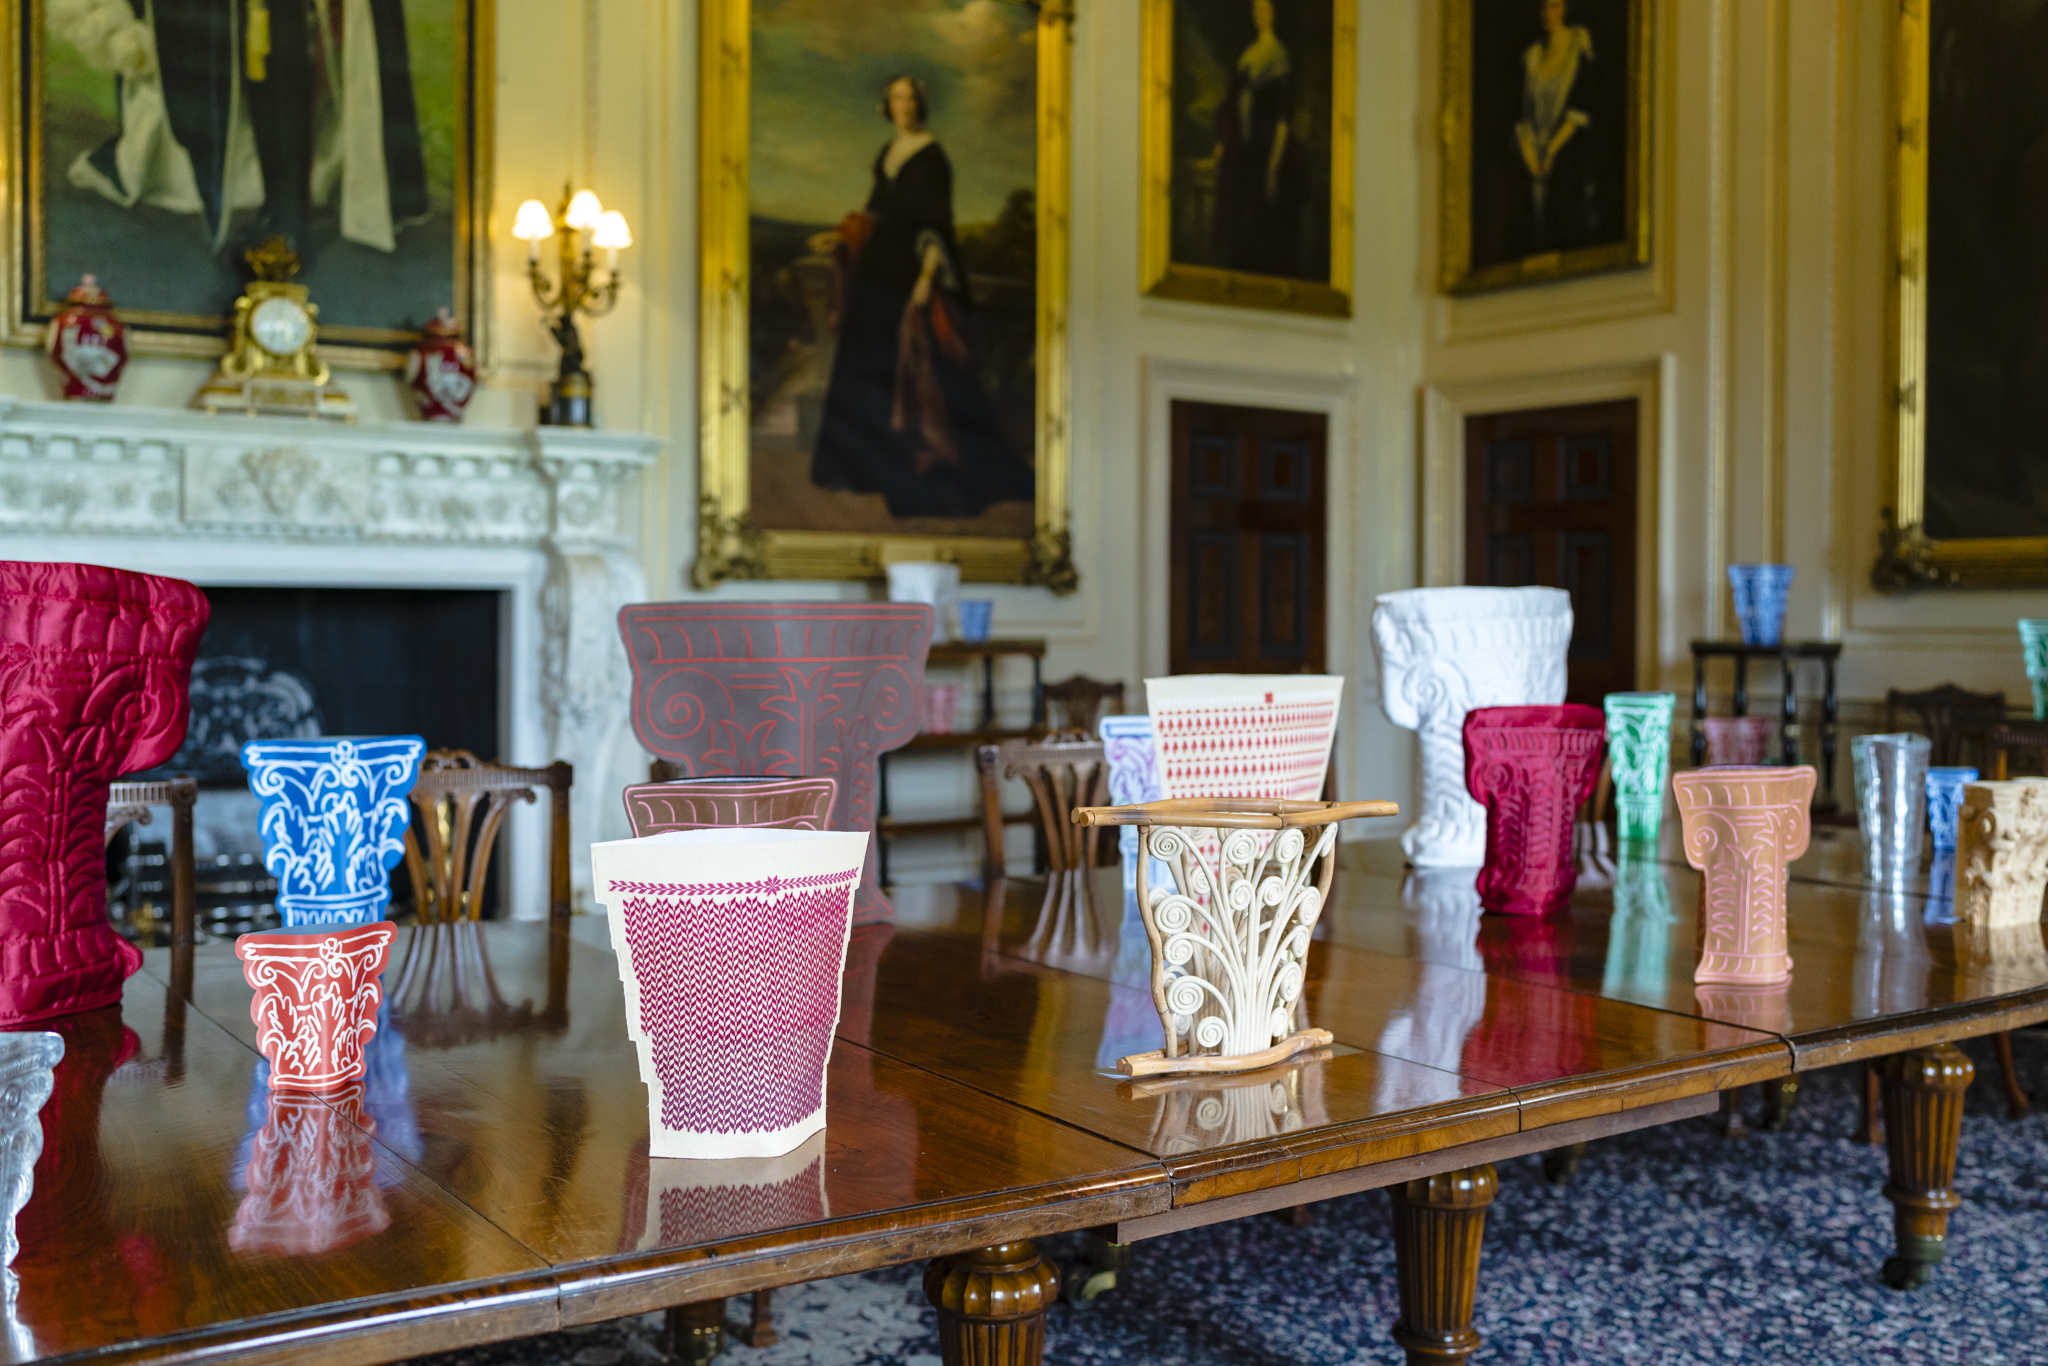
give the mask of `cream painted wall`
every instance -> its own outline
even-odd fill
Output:
[[[1331,667],[1351,677],[1339,764],[1346,795],[1410,795],[1413,743],[1378,715],[1368,624],[1374,594],[1456,578],[1458,414],[1604,392],[1642,394],[1646,415],[1654,681],[1689,687],[1687,639],[1731,627],[1723,567],[1732,559],[1782,556],[1799,566],[1788,630],[1843,640],[1846,699],[1948,680],[2024,694],[2011,619],[2048,608],[2040,592],[1881,597],[1868,588],[1884,465],[1886,211],[1890,130],[1886,8],[1856,0],[1658,0],[1654,263],[1648,269],[1464,300],[1436,294],[1439,0],[1360,0],[1355,315],[1340,322],[1148,300],[1138,293],[1139,7],[1135,0],[1083,0],[1075,29],[1073,275],[1076,595],[994,586],[1002,629],[1049,637],[1048,677],[1079,671],[1133,681],[1165,668],[1165,402],[1195,391],[1332,413]],[[664,435],[669,449],[642,494],[641,548],[652,593],[683,598],[695,543],[695,5],[687,0],[497,0],[494,366],[470,420],[501,425],[527,421],[554,359],[505,228],[521,198],[552,196],[565,176],[591,184],[635,226],[620,308],[587,330],[603,424]],[[904,765],[898,812],[964,806],[970,786],[956,758]],[[132,366],[121,402],[183,406],[207,367],[149,359]],[[928,841],[899,851],[904,876],[956,873],[973,860],[966,841]],[[40,355],[0,353],[0,391],[55,396]],[[734,584],[721,597],[865,596],[862,584]],[[370,416],[400,415],[390,379],[344,377]]]
[[[1798,566],[1787,635],[1842,640],[1844,714],[1870,720],[1886,689],[1953,683],[2027,696],[2013,619],[2048,610],[2044,592],[1969,592],[1885,597],[1868,586],[1887,474],[1887,313],[1889,162],[1896,120],[1890,109],[1890,8],[1857,0],[1654,0],[1658,55],[1654,263],[1649,269],[1460,301],[1433,296],[1437,156],[1427,147],[1416,214],[1425,265],[1417,289],[1430,320],[1423,364],[1425,392],[1447,420],[1432,423],[1423,459],[1444,504],[1458,485],[1454,412],[1525,405],[1614,373],[1659,373],[1661,408],[1642,445],[1646,473],[1655,470],[1656,658],[1643,684],[1690,692],[1689,638],[1733,631],[1724,571],[1729,561],[1780,558]],[[1433,3],[1423,20],[1423,70],[1438,70],[1441,7]],[[1456,573],[1449,526],[1424,557],[1445,576]],[[1427,110],[1439,101],[1432,83],[1420,95]]]

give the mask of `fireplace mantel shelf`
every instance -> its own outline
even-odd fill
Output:
[[[0,559],[85,560],[217,585],[440,587],[498,589],[509,599],[505,654],[510,716],[502,756],[533,767],[561,757],[575,765],[571,826],[587,841],[618,824],[617,784],[640,771],[634,761],[615,773],[631,689],[615,623],[620,606],[646,597],[646,581],[633,544],[642,474],[662,445],[649,435],[562,428],[514,430],[412,422],[351,425],[289,418],[211,416],[193,411],[0,398]],[[542,913],[547,893],[537,855],[544,845],[536,825],[513,843],[512,896],[521,913]],[[588,905],[588,861],[574,862],[575,898]],[[512,815],[515,831],[539,820],[536,810],[522,806]]]
[[[538,546],[544,542],[621,546],[630,537],[619,506],[620,486],[653,462],[662,443],[650,435],[565,428],[507,429],[413,422],[345,424],[286,418],[215,416],[184,410],[0,399],[0,529],[22,532],[312,542],[355,541]]]

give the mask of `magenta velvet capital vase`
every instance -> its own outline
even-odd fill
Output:
[[[1508,915],[1541,916],[1564,906],[1577,882],[1571,856],[1574,813],[1594,788],[1605,751],[1605,716],[1599,708],[1576,704],[1566,705],[1477,708],[1467,714],[1463,727],[1468,792],[1487,809],[1485,861],[1476,885],[1484,909]]]
[[[105,833],[109,787],[115,778],[159,765],[175,753],[186,734],[190,670],[210,612],[205,595],[188,582],[91,565],[0,561],[0,1025],[11,1026],[116,1004],[142,956],[108,924]]]

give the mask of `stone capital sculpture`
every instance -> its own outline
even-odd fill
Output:
[[[1955,914],[1958,921],[1991,928],[2035,924],[2042,918],[2044,889],[2048,889],[2048,779],[2026,778],[1966,784],[1957,829]]]
[[[1699,952],[1695,983],[1768,985],[1788,981],[1793,965],[1787,949],[1786,890],[1788,864],[1806,850],[1810,835],[1809,805],[1818,778],[1814,768],[1738,767],[1696,769],[1673,776],[1673,785],[1683,825],[1683,846],[1688,863],[1702,874],[1698,920]]]
[[[1573,620],[1569,594],[1555,588],[1421,588],[1378,596],[1373,629],[1383,712],[1397,726],[1418,732],[1422,759],[1420,815],[1400,840],[1410,863],[1419,868],[1480,865],[1485,856],[1485,813],[1465,788],[1462,726],[1473,707],[1555,705],[1565,700],[1566,660]]]
[[[1565,905],[1577,882],[1572,856],[1573,816],[1597,782],[1604,750],[1605,719],[1601,711],[1588,705],[1475,708],[1463,724],[1466,782],[1471,795],[1486,807],[1485,864],[1476,883],[1481,902],[1487,911],[1515,915],[1545,915]]]

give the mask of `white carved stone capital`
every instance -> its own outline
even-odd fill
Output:
[[[1419,817],[1400,838],[1410,863],[1419,868],[1479,865],[1484,861],[1485,811],[1465,790],[1462,726],[1467,712],[1476,707],[1560,704],[1566,692],[1566,661],[1573,621],[1569,595],[1560,589],[1532,588],[1426,588],[1379,595],[1373,619],[1373,639],[1380,672],[1381,705],[1390,722],[1418,733],[1422,755],[1422,797]]]
[[[2048,890],[2048,779],[2026,778],[2010,780],[1966,784],[1958,825],[1955,913],[1958,921],[1989,928],[2038,924],[2042,917],[2044,890]]]

